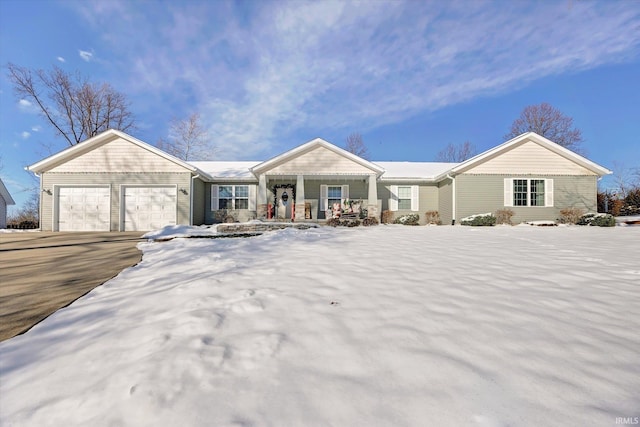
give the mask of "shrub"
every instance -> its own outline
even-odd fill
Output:
[[[406,214],[408,215],[403,215],[395,219],[394,222],[395,224],[412,225],[419,225],[419,215],[417,214]]]
[[[585,213],[582,209],[573,207],[569,208],[565,208],[560,211],[560,215],[559,222],[562,224],[576,224]]]
[[[588,213],[582,216],[581,216],[577,223],[579,225],[597,226],[604,227],[610,227],[615,226],[615,219],[612,215],[608,214],[596,213]]]
[[[340,221],[339,218],[331,218],[326,221],[326,225],[334,227],[336,227],[340,225]]]
[[[393,223],[394,212],[393,214],[393,212],[389,210],[385,210],[382,214],[382,223],[384,224],[388,224]]]
[[[442,223],[438,211],[427,211],[425,214],[425,220],[426,224],[431,225],[441,225]]]
[[[490,213],[486,213],[488,214],[483,214],[475,215],[461,219],[461,225],[478,226],[494,226],[496,222],[496,217]]]
[[[368,217],[362,220],[362,225],[365,226],[375,226],[379,224],[377,218],[373,217]]]
[[[505,224],[512,225],[512,223],[511,219],[515,214],[514,210],[508,209],[500,209],[496,211],[496,216],[495,214],[497,224]]]

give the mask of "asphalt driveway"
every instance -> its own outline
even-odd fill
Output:
[[[135,247],[140,240],[141,232],[110,233],[106,232],[55,233],[51,232],[18,232],[16,233],[0,233],[0,341],[8,339],[27,330],[59,309],[66,306],[116,275],[125,268],[135,265],[141,260],[142,253]]]

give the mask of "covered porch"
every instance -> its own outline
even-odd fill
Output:
[[[258,219],[278,221],[304,221],[315,222],[325,220],[336,216],[349,215],[355,217],[379,217],[382,201],[378,199],[377,188],[377,174],[373,173],[365,174],[310,174],[282,175],[265,173],[258,176],[256,215]]]

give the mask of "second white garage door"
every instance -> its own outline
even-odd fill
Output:
[[[123,191],[124,209],[124,231],[146,231],[161,228],[167,225],[175,225],[177,214],[177,192],[176,187],[124,187]]]

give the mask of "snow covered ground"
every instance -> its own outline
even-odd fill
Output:
[[[417,426],[469,425],[490,426],[614,426],[617,418],[640,416],[640,227],[425,227],[381,226],[373,228],[285,230],[245,239],[180,239],[159,243],[142,243],[143,261],[22,335],[0,344],[0,424],[7,426]]]

